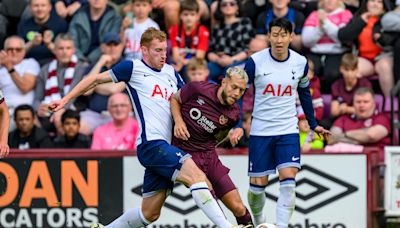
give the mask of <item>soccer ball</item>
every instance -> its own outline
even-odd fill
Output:
[[[95,224],[90,225],[90,228],[104,228],[105,226],[99,223],[95,223]]]
[[[267,223],[263,223],[259,225],[255,228],[275,228],[277,227],[273,224]]]

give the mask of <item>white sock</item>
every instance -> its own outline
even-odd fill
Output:
[[[248,202],[252,213],[254,218],[255,226],[259,225],[266,222],[265,216],[264,215],[263,210],[265,203],[266,198],[265,193],[265,187],[267,186],[262,186],[251,184],[248,193]]]
[[[197,205],[206,215],[214,224],[222,228],[228,228],[232,227],[232,223],[229,223],[216,201],[213,197],[208,188],[207,184],[204,182],[194,183],[190,188],[191,194]]]
[[[124,213],[110,224],[105,227],[108,228],[128,228],[126,227],[133,228],[139,228],[144,227],[150,224],[152,222],[147,221],[144,217],[141,211],[141,208],[137,208],[131,209],[127,211]]]
[[[278,199],[276,211],[276,224],[278,228],[287,228],[289,223],[289,221],[294,210],[295,206],[295,191],[296,183],[294,178],[286,178],[288,179],[281,180],[280,183],[280,189],[279,187],[280,193]]]

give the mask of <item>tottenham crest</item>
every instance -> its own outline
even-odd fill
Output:
[[[221,125],[225,125],[228,121],[228,117],[224,116],[226,115],[221,115],[219,118],[219,122]]]

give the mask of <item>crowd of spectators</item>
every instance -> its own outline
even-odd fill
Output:
[[[209,80],[218,83],[229,66],[243,66],[250,54],[268,47],[268,24],[275,18],[287,18],[295,27],[291,48],[308,57],[310,87],[317,120],[328,129],[332,126],[333,138],[328,144],[343,143],[384,146],[390,142],[386,139],[391,135],[389,120],[387,115],[391,89],[400,78],[400,0],[321,0],[301,1],[279,0],[71,0],[32,0],[28,3],[24,1],[3,1],[0,5],[0,88],[3,92],[11,117],[9,147],[22,149],[31,148],[58,147],[104,149],[134,149],[138,126],[123,84],[103,84],[81,96],[60,112],[50,113],[46,106],[52,101],[62,97],[87,75],[106,71],[124,59],[141,59],[140,36],[148,27],[160,28],[168,34],[169,50],[168,62],[187,80]],[[323,148],[327,143],[311,132],[299,109],[299,127],[305,152],[312,148]],[[253,89],[251,85],[243,99],[244,128],[248,127],[251,117]],[[386,105],[376,105],[375,98],[380,96]],[[359,132],[366,133],[362,139]],[[239,145],[246,146],[245,140]]]

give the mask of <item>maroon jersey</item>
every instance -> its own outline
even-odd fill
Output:
[[[216,143],[217,143],[214,135],[223,130],[229,129],[235,126],[239,120],[240,116],[240,108],[238,104],[235,104],[231,106],[222,105],[217,96],[219,85],[208,82],[190,82],[181,89],[180,95],[182,103],[181,106],[181,113],[184,121],[190,134],[190,138],[187,141],[173,137],[172,144],[187,152],[210,152],[215,150]]]
[[[372,84],[370,82],[367,78],[358,78],[357,83],[350,91],[346,90],[345,82],[343,78],[341,78],[333,83],[331,87],[332,95],[332,100],[336,100],[340,103],[345,103],[348,105],[352,106],[354,93],[358,88],[365,87],[372,88]]]

